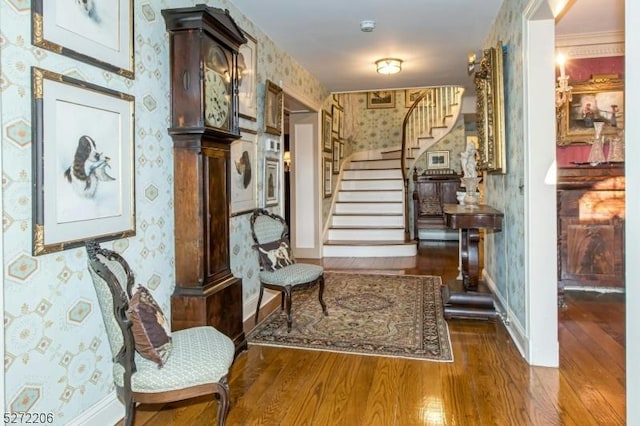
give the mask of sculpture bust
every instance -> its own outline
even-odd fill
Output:
[[[463,170],[463,176],[466,178],[477,178],[478,177],[476,166],[477,168],[476,155],[477,151],[474,143],[470,141],[467,142],[465,151],[461,152],[461,162]]]

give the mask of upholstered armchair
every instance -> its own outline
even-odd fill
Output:
[[[186,399],[207,394],[214,394],[218,400],[217,420],[219,425],[224,425],[229,408],[229,390],[226,377],[234,359],[234,345],[231,339],[210,326],[197,327],[173,332],[169,331],[168,323],[150,292],[142,287],[134,290],[134,276],[124,258],[117,253],[100,247],[97,243],[91,241],[86,243],[88,266],[96,292],[113,358],[113,376],[118,396],[125,406],[125,426],[133,425],[136,403],[156,404]]]
[[[319,287],[318,297],[324,315],[328,315],[326,304],[323,299],[324,285],[324,271],[322,266],[295,262],[289,243],[289,233],[287,225],[283,218],[264,209],[255,209],[250,219],[253,240],[255,243],[254,248],[258,251],[261,270],[259,274],[260,286],[259,295],[255,317],[255,324],[258,320],[260,306],[265,288],[281,292],[281,308],[286,309],[287,321],[287,331],[290,332],[292,325],[291,302],[292,291],[306,289],[318,283]]]

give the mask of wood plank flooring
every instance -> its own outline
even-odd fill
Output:
[[[560,368],[529,367],[522,358],[501,323],[451,319],[449,326],[455,362],[442,363],[253,346],[239,356],[230,370],[231,407],[227,425],[343,425],[347,426],[480,425],[625,425],[624,297],[620,295],[567,292],[567,306],[559,311]],[[457,276],[457,242],[423,244],[415,258],[324,259],[325,269],[402,274],[429,274],[442,276],[444,282]],[[215,425],[216,402],[211,398],[199,398],[163,406],[139,406],[135,425]]]

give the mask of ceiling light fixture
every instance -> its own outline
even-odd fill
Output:
[[[375,62],[376,66],[377,73],[388,75],[397,73],[401,71],[402,60],[394,58],[385,58],[379,60]]]
[[[374,20],[362,20],[360,23],[360,28],[362,32],[371,32],[375,29],[376,25],[376,21]]]

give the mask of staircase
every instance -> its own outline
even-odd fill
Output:
[[[403,128],[403,147],[383,152],[362,152],[354,154],[341,172],[326,232],[323,250],[323,257],[394,257],[415,256],[417,252],[417,242],[409,239],[409,197],[405,190],[405,181],[408,186],[407,171],[411,169],[416,158],[448,133],[456,121],[460,111],[461,88],[447,86],[429,89],[418,98],[407,114]]]
[[[415,256],[417,252],[416,242],[412,241],[405,241],[404,210],[404,189],[399,157],[395,159],[353,159],[345,166],[335,197],[334,209],[330,219],[323,250],[323,257],[366,257]]]

